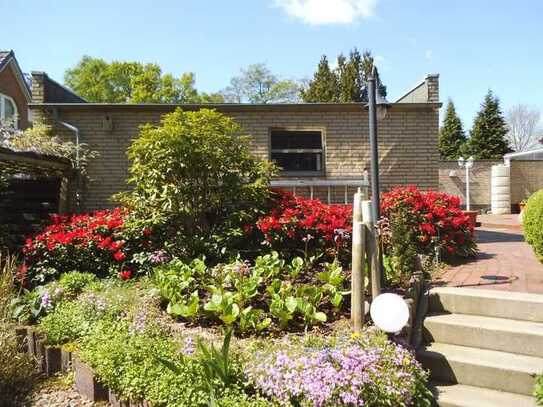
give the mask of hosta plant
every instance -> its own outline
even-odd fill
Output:
[[[189,320],[205,320],[219,322],[228,326],[233,326],[241,332],[257,332],[268,329],[274,322],[283,328],[296,324],[306,326],[322,323],[339,311],[343,303],[343,297],[349,294],[348,283],[345,273],[337,262],[309,265],[298,257],[288,262],[280,258],[277,252],[257,257],[253,265],[246,261],[237,260],[231,263],[208,268],[202,260],[196,260],[188,265],[177,259],[154,269],[153,280],[162,296],[168,303],[167,310],[171,315]]]

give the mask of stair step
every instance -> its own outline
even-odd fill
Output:
[[[437,402],[440,407],[538,407],[534,397],[511,393],[504,392],[461,384],[447,384],[436,382],[431,384]]]
[[[418,351],[418,357],[424,367],[431,370],[432,379],[447,382],[478,386],[501,391],[528,395],[532,395],[535,384],[535,375],[543,373],[543,358],[508,353],[504,352],[439,343],[434,343]]]
[[[428,315],[424,320],[425,336],[428,342],[435,342],[500,351],[531,356],[543,357],[543,323],[523,321],[463,314],[440,314],[436,315]]]
[[[438,287],[432,289],[430,295],[430,311],[436,313],[441,313],[445,312],[485,316],[537,322],[543,322],[543,295],[495,290],[491,290],[451,287]]]

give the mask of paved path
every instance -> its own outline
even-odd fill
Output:
[[[466,260],[456,265],[448,267],[436,280],[436,284],[443,285],[538,293],[543,294],[543,265],[536,258],[531,247],[524,240],[521,227],[518,223],[518,215],[484,215],[477,218],[483,225],[476,230],[479,252],[476,259]]]

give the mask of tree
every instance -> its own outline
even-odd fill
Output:
[[[327,57],[323,55],[320,61],[317,69],[312,80],[308,84],[307,88],[301,91],[302,100],[307,103],[330,102],[338,102],[338,81],[337,76],[330,68]]]
[[[362,55],[355,47],[349,54],[348,60],[342,53],[337,58],[337,69],[331,70],[326,56],[322,56],[317,69],[307,88],[302,91],[301,95],[304,102],[339,102],[343,103],[367,101],[367,93],[366,86],[368,78],[374,66],[374,59],[370,51],[366,50]],[[386,85],[385,87],[379,79],[379,91],[382,96],[386,96]]]
[[[499,98],[493,95],[492,91],[489,90],[475,119],[473,127],[470,133],[470,137],[466,145],[466,153],[477,159],[497,159],[502,158],[504,154],[511,152],[507,138],[507,125],[500,108],[499,103]]]
[[[449,99],[442,128],[441,126],[439,137],[439,149],[441,157],[445,159],[458,159],[462,154],[462,150],[466,142],[466,138],[460,118],[457,115],[453,102]]]
[[[507,116],[508,132],[507,137],[514,151],[518,152],[531,150],[537,147],[540,143],[540,139],[543,135],[543,130],[540,125],[540,112],[536,109],[531,109],[525,105],[520,104],[511,108],[508,112]]]
[[[294,103],[298,102],[299,86],[295,81],[289,80],[279,80],[269,69],[264,63],[250,65],[245,69],[241,69],[241,74],[232,78],[229,85],[222,93],[226,101],[237,103],[241,103],[246,102],[258,104],[275,103]]]
[[[141,128],[139,137],[133,141],[128,150],[128,156],[131,161],[128,181],[134,188],[129,192],[118,194],[117,198],[130,210],[129,226],[136,235],[146,227],[163,240],[171,253],[186,260],[203,255],[212,261],[220,257],[222,248],[232,248],[243,233],[242,227],[254,223],[267,203],[269,182],[275,171],[274,164],[251,155],[248,138],[242,135],[242,129],[236,121],[214,110],[206,109],[187,112],[178,109],[163,116],[159,126],[148,124]]]
[[[194,73],[184,73],[179,79],[170,74],[163,74],[161,68],[155,64],[144,64],[137,62],[115,61],[109,63],[101,59],[84,56],[75,67],[66,71],[64,83],[89,102],[116,103],[200,103],[209,99],[218,99],[218,95],[199,94],[195,87]]]

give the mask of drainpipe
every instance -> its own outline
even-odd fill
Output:
[[[59,119],[58,111],[56,109],[54,112],[54,116],[58,123],[71,131],[75,134],[76,154],[75,160],[76,178],[76,210],[78,213],[81,206],[81,189],[82,184],[80,166],[80,142],[79,129],[73,125],[67,122],[65,122]]]

